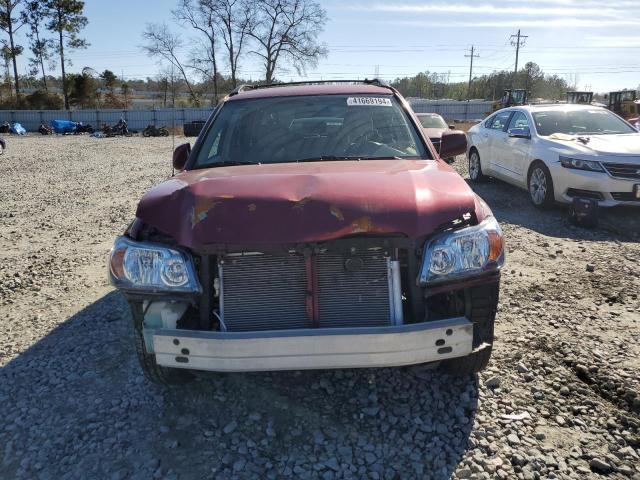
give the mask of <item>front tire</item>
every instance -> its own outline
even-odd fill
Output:
[[[551,208],[555,202],[553,180],[550,172],[547,166],[542,161],[536,161],[531,166],[528,173],[527,182],[527,188],[529,193],[529,197],[533,205],[537,208],[544,210]]]
[[[155,359],[155,355],[147,352],[142,331],[144,318],[142,304],[138,302],[129,302],[133,319],[133,326],[134,340],[136,352],[140,365],[146,378],[154,383],[167,386],[174,385],[181,385],[190,382],[194,377],[193,373],[187,370],[166,367],[158,365]]]
[[[477,150],[474,148],[470,150],[468,163],[469,171],[469,176],[472,182],[477,183],[481,183],[486,181],[487,177],[483,174],[479,154]]]
[[[494,326],[499,294],[499,284],[490,285],[470,288],[467,295],[467,318],[472,322],[474,327],[473,342],[474,352],[465,357],[453,358],[442,362],[440,368],[446,373],[461,376],[478,373],[487,367],[491,356],[494,333]]]

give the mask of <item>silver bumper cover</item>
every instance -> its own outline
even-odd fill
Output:
[[[340,328],[254,332],[210,332],[162,329],[146,333],[151,334],[156,361],[160,365],[168,367],[227,372],[314,369],[385,367],[418,364],[465,356],[472,352],[473,324],[463,317],[425,323],[386,327]]]

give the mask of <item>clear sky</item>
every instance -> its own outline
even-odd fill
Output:
[[[514,69],[515,49],[510,42],[510,36],[519,30],[528,37],[520,53],[519,66],[530,60],[538,63],[545,72],[557,74],[571,80],[577,78],[578,88],[603,92],[622,88],[640,88],[640,0],[534,0],[529,2],[449,1],[401,0],[319,0],[326,10],[329,20],[319,40],[329,48],[329,54],[316,69],[307,72],[308,79],[362,78],[374,75],[390,80],[399,76],[409,76],[425,70],[449,74],[450,81],[467,80],[470,60],[464,56],[473,44],[480,57],[475,59],[474,74],[480,74],[502,69]],[[140,48],[145,23],[166,21],[190,43],[192,32],[176,24],[170,16],[177,0],[86,0],[86,14],[90,22],[82,34],[91,44],[88,49],[72,53],[73,66],[68,70],[77,72],[87,65],[101,72],[107,68],[126,78],[153,77],[159,70],[157,63],[145,55]],[[249,55],[242,60],[241,77],[257,79],[262,77],[261,65]],[[278,77],[283,80],[298,79],[296,71],[280,71]],[[23,58],[20,69],[24,72],[26,63]],[[20,37],[20,43],[26,46],[26,40]]]

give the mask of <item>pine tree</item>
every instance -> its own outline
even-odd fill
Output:
[[[43,4],[47,14],[49,21],[46,26],[51,31],[56,33],[58,37],[58,42],[56,49],[60,57],[60,61],[62,77],[62,84],[65,109],[69,109],[68,83],[66,79],[65,66],[65,49],[69,50],[85,48],[89,45],[84,39],[78,37],[79,32],[86,26],[88,22],[87,18],[83,15],[84,7],[84,2],[80,0],[44,0]]]

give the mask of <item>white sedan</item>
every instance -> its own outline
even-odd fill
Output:
[[[576,197],[596,199],[601,206],[630,205],[640,206],[640,132],[618,116],[606,109],[587,105],[562,104],[558,105],[530,105],[501,109],[468,131],[469,174],[472,181],[479,182],[491,176],[528,190],[531,200],[536,207],[547,208],[556,202],[569,203]]]

